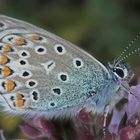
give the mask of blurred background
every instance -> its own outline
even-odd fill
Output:
[[[68,40],[79,46],[93,55],[104,64],[107,65],[108,62],[112,62],[114,58],[116,58],[128,44],[140,31],[140,0],[116,0],[114,1],[110,0],[106,1],[100,0],[0,0],[0,14],[7,15],[16,18],[24,20],[33,24],[41,27],[62,37],[63,38]],[[21,119],[17,117],[11,119],[5,115],[1,114],[0,119],[0,128],[3,128],[5,136],[8,138],[25,138],[20,131],[19,125],[23,123]],[[138,75],[140,75],[140,57],[139,53],[130,57],[127,62],[129,62]],[[133,45],[133,49],[134,48],[140,47],[140,41],[138,40],[136,44]]]

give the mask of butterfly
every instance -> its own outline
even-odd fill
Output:
[[[43,116],[46,118],[55,118],[63,116],[67,116],[70,117],[76,115],[80,110],[84,108],[88,111],[103,113],[107,104],[110,110],[114,105],[115,98],[119,98],[123,96],[124,87],[127,87],[128,83],[132,74],[131,69],[120,61],[115,61],[106,67],[95,58],[73,44],[49,32],[23,21],[6,16],[0,15],[0,106],[2,106],[4,111],[12,115],[39,116]]]

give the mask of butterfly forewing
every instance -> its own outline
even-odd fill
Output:
[[[96,90],[100,83],[104,80],[104,75],[109,76],[107,69],[99,62],[93,57],[88,54],[71,43],[62,39],[55,35],[37,27],[27,23],[4,16],[0,16],[0,22],[2,26],[0,28],[0,35],[1,39],[0,44],[0,87],[1,95],[4,99],[6,108],[15,113],[24,113],[29,114],[29,112],[34,113],[39,112],[51,114],[61,114],[65,109],[67,112],[71,112],[68,110],[78,109],[83,106],[89,97],[89,93]]]

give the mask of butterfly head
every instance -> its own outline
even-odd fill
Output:
[[[133,77],[134,74],[131,69],[130,66],[127,65],[123,63],[123,61],[130,57],[130,56],[135,54],[139,52],[140,52],[140,47],[139,47],[132,49],[131,49],[133,44],[135,43],[138,38],[140,38],[140,31],[135,38],[131,41],[130,42],[124,49],[119,56],[120,57],[118,57],[114,60],[113,64],[109,64],[109,68],[110,74],[112,78],[119,81],[122,80],[130,81]]]
[[[130,81],[131,77],[132,79],[133,73],[130,67],[130,66],[124,63],[115,63],[115,62],[112,64],[109,63],[109,70],[111,77],[112,78],[116,81],[122,81],[127,80],[125,81]]]

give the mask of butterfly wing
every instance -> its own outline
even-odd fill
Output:
[[[63,114],[69,114],[73,113],[83,106],[93,91],[96,91],[96,89],[104,79],[104,76],[109,76],[107,69],[98,61],[93,57],[77,47],[71,43],[51,33],[32,25],[25,22],[4,16],[0,16],[0,81],[1,103],[6,111],[9,111],[15,114],[35,114],[42,115],[46,114],[46,117],[53,117],[58,116]]]

